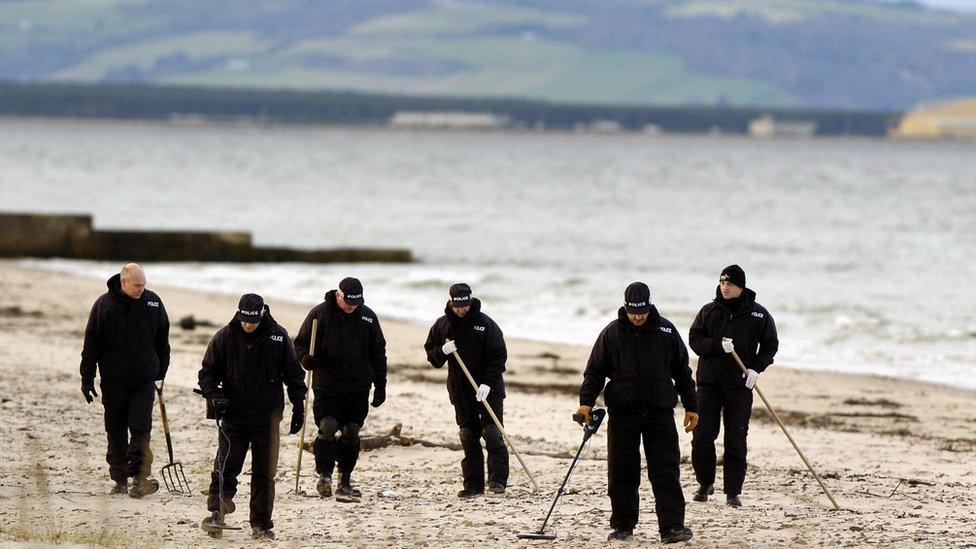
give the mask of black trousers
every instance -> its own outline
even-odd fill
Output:
[[[720,420],[724,420],[724,444],[723,475],[724,493],[728,496],[741,494],[747,468],[747,436],[753,401],[753,391],[738,387],[732,388],[699,384],[698,389],[699,413],[699,423],[693,432],[692,451],[692,462],[698,483],[703,486],[714,484],[716,475],[716,453],[715,444],[720,428]]]
[[[104,409],[104,423],[108,444],[106,456],[111,479],[116,482],[124,482],[128,477],[143,478],[150,476],[153,457],[150,447],[152,416],[155,394],[153,380],[102,380],[100,384]]]
[[[488,482],[507,486],[509,474],[509,454],[501,434],[481,402],[454,405],[456,422],[461,431],[460,436],[464,453],[461,464],[464,488],[483,491],[485,487],[485,459],[479,438],[484,438],[487,451],[487,462]],[[504,425],[504,397],[498,397],[490,393],[487,400],[499,421]]]
[[[319,429],[319,434],[313,444],[317,474],[331,477],[337,464],[341,473],[351,474],[358,460],[361,445],[357,429],[363,426],[369,410],[369,391],[350,393],[340,393],[322,389],[314,389],[313,413],[315,422]],[[340,436],[336,433],[330,433],[332,440],[322,436],[321,428],[323,418],[332,417],[339,431],[345,433],[347,425],[356,424],[357,435],[352,439],[344,434]]]
[[[251,526],[266,529],[273,528],[272,516],[275,496],[275,486],[274,479],[277,468],[279,452],[279,429],[281,417],[277,414],[269,424],[248,424],[229,422],[223,422],[218,444],[218,450],[215,458],[207,506],[209,511],[219,511],[220,471],[223,470],[223,499],[225,504],[236,496],[238,485],[238,476],[242,470],[248,449],[251,449],[251,484],[249,521]]]
[[[643,414],[635,413],[614,414],[610,412],[608,430],[608,489],[612,510],[610,524],[613,529],[633,529],[638,522],[639,510],[639,489],[641,469],[640,448],[642,438],[647,467],[647,473],[654,496],[659,531],[663,532],[673,527],[684,526],[685,502],[680,481],[680,458],[678,436],[672,409],[662,409]]]

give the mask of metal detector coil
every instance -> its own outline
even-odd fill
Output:
[[[545,532],[546,527],[555,509],[557,503],[560,497],[564,492],[565,487],[581,456],[582,452],[590,438],[597,433],[606,415],[606,409],[596,409],[591,411],[591,418],[589,422],[583,425],[583,440],[560,487],[557,491],[548,513],[538,531],[532,532],[521,532],[516,534],[519,539],[540,540],[555,540],[557,535]],[[584,418],[579,414],[574,414],[573,418],[577,423],[581,423]]]

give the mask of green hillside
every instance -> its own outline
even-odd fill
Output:
[[[904,108],[921,101],[976,93],[976,16],[928,10],[911,5],[887,5],[849,0],[589,0],[334,1],[315,3],[286,1],[0,0],[0,80],[157,83],[299,89],[342,89],[396,94],[519,97],[583,103],[685,105],[755,105],[811,107]]]

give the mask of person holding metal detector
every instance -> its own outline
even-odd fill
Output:
[[[424,346],[428,361],[436,369],[448,364],[447,388],[459,430],[459,437],[464,453],[461,465],[463,489],[457,493],[459,498],[467,498],[483,494],[485,490],[485,460],[480,440],[484,438],[487,451],[488,491],[497,494],[505,494],[509,475],[509,455],[502,432],[494,423],[481,403],[485,400],[502,423],[505,392],[503,375],[507,358],[507,351],[502,331],[492,319],[482,312],[480,299],[473,298],[470,286],[464,283],[451,285],[444,315],[437,319],[430,330]],[[462,358],[477,386],[476,390],[463,373],[457,360],[452,356],[455,352]]]
[[[138,264],[129,263],[107,281],[108,290],[93,303],[87,323],[80,367],[82,394],[89,405],[98,396],[94,384],[96,372],[100,373],[105,430],[109,441],[106,456],[110,477],[115,483],[110,494],[127,494],[136,499],[155,493],[159,487],[158,481],[149,477],[153,458],[150,446],[154,397],[156,389],[161,393],[170,360],[169,321],[164,305],[158,295],[147,289],[145,272]],[[128,486],[128,478],[133,478],[133,485]]]
[[[213,537],[219,537],[222,530],[228,529],[223,518],[235,510],[233,500],[248,449],[252,450],[251,487],[249,521],[254,539],[274,539],[272,515],[275,495],[275,476],[279,453],[279,427],[284,410],[283,383],[286,388],[292,411],[289,434],[297,434],[304,422],[304,398],[307,390],[302,369],[287,331],[275,321],[260,295],[246,294],[240,298],[238,310],[233,319],[216,333],[209,344],[198,375],[200,391],[208,402],[208,418],[217,419],[219,440],[212,474],[207,507],[211,513],[200,526]]]
[[[685,345],[673,324],[661,316],[653,304],[648,286],[641,282],[634,282],[625,289],[625,305],[619,309],[617,318],[602,331],[595,342],[584,373],[576,419],[585,425],[591,421],[593,405],[602,390],[608,411],[608,493],[611,500],[610,540],[625,540],[631,538],[638,519],[641,463],[639,450],[643,439],[648,475],[654,495],[659,531],[664,544],[692,539],[692,531],[684,525],[685,502],[680,482],[680,456],[678,436],[674,421],[674,408],[680,395],[685,411],[684,424],[686,433],[694,430],[698,422],[696,394]]]
[[[773,363],[778,347],[777,331],[773,318],[765,308],[756,302],[756,293],[746,287],[745,272],[737,265],[730,265],[721,272],[714,300],[702,307],[689,330],[689,344],[699,357],[697,372],[698,392],[702,422],[694,433],[692,444],[692,462],[699,487],[693,499],[704,503],[713,492],[716,473],[716,451],[714,443],[720,430],[720,420],[724,417],[724,437],[723,482],[727,506],[742,507],[740,496],[747,468],[747,436],[753,401],[752,390],[761,374]],[[741,357],[747,369],[744,375],[731,355],[734,350]]]
[[[370,407],[379,407],[386,401],[387,371],[386,343],[377,315],[364,304],[363,287],[359,279],[348,277],[341,281],[338,289],[327,292],[324,302],[310,310],[295,339],[296,351],[303,367],[313,372],[313,411],[318,433],[313,445],[316,468],[319,477],[316,488],[321,497],[332,497],[332,475],[337,465],[341,478],[335,495],[337,501],[354,502],[361,498],[361,492],[352,485],[351,478],[360,450],[360,434]],[[310,354],[312,324],[317,318],[316,349]],[[368,398],[371,385],[374,389],[372,401]]]

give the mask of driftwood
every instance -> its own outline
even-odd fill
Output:
[[[365,436],[361,436],[361,449],[364,451],[371,451],[392,446],[405,446],[420,445],[426,447],[446,448],[455,451],[459,451],[463,449],[459,443],[447,443],[437,442],[411,437],[405,437],[401,435],[402,431],[402,423],[396,423],[387,433],[379,435]],[[304,451],[313,452],[313,441],[306,441],[303,446]]]
[[[386,434],[366,436],[361,436],[361,450],[366,451],[372,451],[394,446],[406,446],[420,445],[424,447],[443,448],[455,451],[462,451],[461,443],[432,441],[414,437],[407,437],[402,435],[402,423],[397,422]],[[559,453],[547,452],[535,452],[529,451],[524,453],[528,455],[549,457],[559,459],[572,459],[574,454],[568,451]],[[313,441],[306,441],[303,446],[304,451],[313,452]],[[585,458],[589,459],[604,459],[602,458]]]

